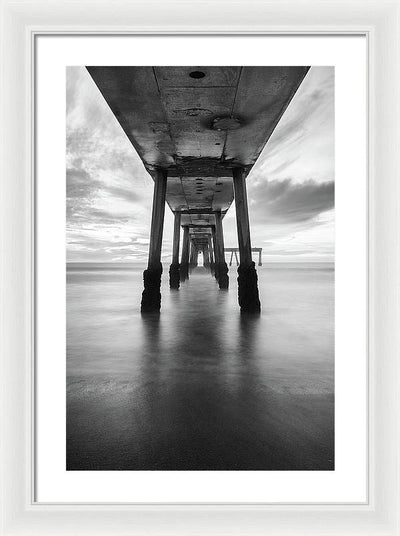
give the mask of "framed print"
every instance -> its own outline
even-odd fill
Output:
[[[233,3],[138,2],[58,2],[52,5],[30,2],[2,2],[2,189],[3,279],[2,286],[4,523],[3,534],[198,534],[361,534],[398,535],[398,351],[399,289],[398,212],[399,133],[398,2],[334,2],[302,4],[293,0],[284,8],[279,2]]]
[[[38,501],[68,501],[72,499],[92,500],[92,475],[107,470],[103,501],[225,501],[228,495],[235,501],[303,502],[312,498],[311,480],[316,483],[314,500],[363,502],[366,498],[366,417],[365,322],[350,322],[348,317],[365,319],[365,171],[365,73],[366,41],[364,36],[260,36],[224,37],[234,54],[223,53],[227,66],[214,55],[219,36],[180,36],[148,40],[148,36],[95,36],[82,66],[76,64],[88,41],[78,36],[37,36],[37,137],[43,141],[37,148],[37,199],[39,205],[36,268],[38,288],[46,288],[53,277],[59,281],[38,300],[36,490]],[[243,282],[233,259],[241,225],[247,218],[251,223],[247,231],[259,257]],[[235,185],[237,169],[245,169],[248,207],[239,218]],[[159,243],[157,263],[163,265],[160,290],[149,288],[146,278],[155,271],[150,241]],[[56,111],[63,111],[67,97],[67,171],[61,167],[65,133],[57,130]],[[167,174],[165,198],[158,209],[158,169]],[[123,100],[116,102],[125,90],[138,106],[122,115]],[[111,50],[119,65],[96,66],[106,51]],[[348,186],[342,163],[353,160],[353,188]],[[340,348],[343,340],[354,349],[351,369]],[[218,126],[233,105],[233,130]],[[334,115],[335,108],[350,109],[355,120],[350,124],[347,113]],[[175,249],[180,266],[176,283],[172,253]],[[133,476],[141,484],[136,495],[129,481]],[[200,53],[194,67],[186,65],[197,49]],[[357,213],[358,225],[345,219],[348,213]],[[243,482],[239,487],[226,486],[231,477]],[[161,230],[154,230],[152,212],[158,216]],[[283,478],[291,491],[277,491]],[[55,240],[67,229],[66,245]],[[356,298],[353,302],[344,290],[350,285]],[[54,360],[54,353],[64,355],[66,345],[66,376],[64,359]],[[190,148],[204,138],[197,153]],[[114,131],[107,134],[103,116]],[[212,492],[203,482],[212,477]],[[346,433],[347,422],[359,424]],[[184,257],[185,230],[189,246]],[[52,197],[49,215],[45,198]],[[67,417],[53,420],[54,411]],[[237,257],[243,260],[243,250],[238,246]],[[252,53],[252,66],[244,64]],[[347,398],[360,400],[356,407]],[[255,286],[249,290],[251,273]],[[166,159],[165,167],[154,166]],[[284,295],[290,304],[285,311]]]

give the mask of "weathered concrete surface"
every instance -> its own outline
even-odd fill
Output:
[[[215,270],[215,276],[218,282],[220,289],[228,289],[229,287],[228,267],[225,261],[224,248],[224,239],[222,223],[222,215],[218,211],[215,215],[216,222],[215,231],[215,247],[214,249],[216,257]]]
[[[252,260],[252,254],[248,208],[246,184],[245,174],[243,170],[237,168],[233,170],[233,175],[236,215],[240,262],[238,270],[238,294],[239,304],[242,312],[255,313],[259,313],[261,308],[257,282],[258,280],[254,263]]]
[[[175,263],[170,264],[169,273],[169,278],[170,288],[178,290],[180,286],[180,265]]]
[[[224,215],[233,201],[232,168],[243,167],[246,175],[256,161],[307,72],[309,67],[186,67],[86,67],[148,170],[153,176],[156,168],[168,169],[167,202],[173,211],[181,210],[194,211],[183,214],[181,224],[216,225],[210,210],[219,210]],[[195,72],[203,74],[199,77],[192,77]]]
[[[178,211],[174,213],[174,226],[173,243],[173,247],[172,262],[169,271],[170,288],[179,289],[180,285],[180,271],[179,258],[180,236],[181,213]]]
[[[160,291],[162,270],[161,257],[161,251],[164,221],[167,174],[165,170],[160,169],[155,173],[154,180],[154,185],[153,202],[148,261],[148,266],[143,275],[144,287],[141,304],[141,311],[144,313],[159,311],[161,307],[161,296]]]
[[[184,225],[183,230],[183,235],[182,254],[180,266],[180,281],[185,281],[189,276],[189,264],[190,242],[189,227]]]
[[[260,314],[261,306],[259,298],[258,283],[258,277],[253,260],[251,263],[243,265],[241,263],[238,268],[238,299],[242,314],[243,313]]]
[[[144,290],[142,294],[141,309],[141,313],[150,313],[159,312],[161,307],[161,294],[160,290],[161,286],[161,278],[163,269],[161,263],[158,264],[160,265],[147,268],[143,273]]]

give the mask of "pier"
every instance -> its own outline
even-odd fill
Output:
[[[231,253],[230,261],[229,262],[229,266],[233,265],[232,264],[233,258],[234,255],[236,261],[237,267],[239,264],[239,260],[237,254],[239,252],[239,248],[225,248],[225,252]],[[250,252],[254,252],[258,253],[258,266],[262,266],[262,248],[258,248],[252,247]]]
[[[142,313],[159,311],[161,307],[161,280],[163,272],[161,257],[165,208],[166,203],[174,214],[173,248],[169,276],[170,288],[178,290],[198,263],[198,254],[203,254],[204,265],[215,277],[221,290],[229,287],[228,267],[225,258],[223,218],[235,201],[239,259],[238,274],[238,299],[241,312],[256,313],[261,309],[256,268],[252,256],[251,234],[246,186],[246,179],[248,175],[304,78],[310,67],[87,67],[88,71],[143,162],[154,182],[154,189],[147,270],[143,274],[144,286],[141,305]],[[259,251],[259,266],[261,262],[261,251]]]

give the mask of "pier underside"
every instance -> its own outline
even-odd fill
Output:
[[[196,252],[201,252],[222,289],[229,286],[225,259],[222,220],[235,198],[236,206],[240,264],[238,269],[239,281],[239,303],[243,312],[260,312],[260,307],[255,266],[252,259],[246,188],[246,178],[308,71],[309,67],[86,67],[155,182],[148,267],[144,275],[145,288],[142,300],[142,312],[159,310],[161,306],[160,288],[162,269],[160,262],[165,202],[175,214],[177,223],[174,232],[174,250],[170,273],[170,286],[177,289],[181,280],[187,278],[189,265],[196,265]],[[190,229],[189,252],[183,252],[179,263],[180,237],[179,227]]]

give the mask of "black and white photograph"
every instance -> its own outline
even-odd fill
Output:
[[[66,67],[66,406],[67,415],[66,466],[67,471],[334,471],[335,467],[335,72],[334,66],[81,66]]]

